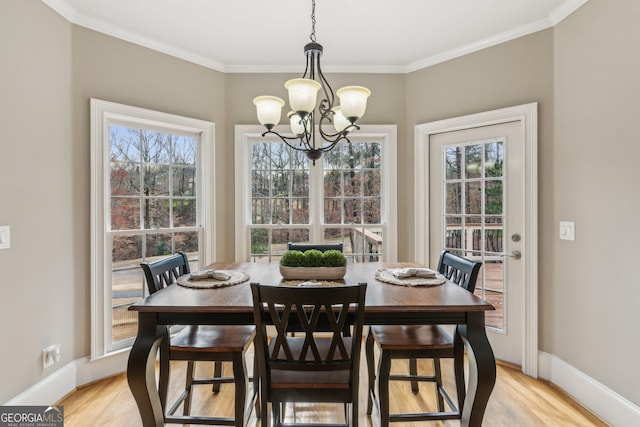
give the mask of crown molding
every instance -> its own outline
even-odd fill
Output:
[[[84,15],[65,0],[40,0],[71,23],[123,40],[190,62],[224,73],[300,73],[300,64],[272,65],[247,64],[243,65],[228,65],[185,49],[161,42]],[[589,0],[567,0],[550,13],[548,17],[526,25],[421,60],[405,65],[367,65],[361,64],[355,65],[349,64],[325,66],[324,71],[330,73],[398,74],[407,74],[521,37],[555,26],[587,2]]]

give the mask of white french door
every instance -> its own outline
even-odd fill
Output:
[[[422,230],[425,238],[416,242],[416,247],[425,246],[416,253],[422,253],[428,265],[436,265],[440,252],[445,249],[465,257],[484,262],[474,293],[493,304],[496,310],[486,313],[487,334],[497,358],[522,366],[525,373],[535,376],[536,357],[537,343],[532,344],[532,335],[536,335],[532,319],[537,314],[531,300],[536,300],[532,281],[531,268],[535,263],[535,240],[530,209],[535,196],[531,194],[531,160],[527,158],[530,143],[525,132],[527,122],[520,116],[494,121],[480,115],[477,121],[451,127],[451,121],[432,125],[428,130],[416,131],[416,147],[426,170],[422,174],[417,167],[416,190],[428,213]]]

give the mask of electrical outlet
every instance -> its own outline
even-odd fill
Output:
[[[59,362],[61,354],[60,351],[60,344],[54,344],[56,345],[51,345],[42,350],[42,354],[43,370],[56,363]]]

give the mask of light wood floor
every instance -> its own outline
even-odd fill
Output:
[[[535,380],[522,374],[518,369],[499,362],[496,385],[490,399],[484,420],[484,425],[494,427],[563,426],[607,426],[603,422],[579,405],[559,389],[545,381]],[[141,427],[141,421],[133,398],[127,385],[126,374],[124,373],[81,387],[57,403],[64,406],[65,427],[101,426],[106,427]],[[209,413],[225,416],[233,416],[233,385],[223,385],[220,394],[213,394],[208,386],[197,386],[192,407],[192,415],[203,415]],[[418,395],[412,395],[408,383],[393,382],[391,393],[391,412],[432,410],[435,402],[432,384],[423,384]],[[313,404],[307,404],[287,410],[287,421],[307,423],[318,422],[342,422],[341,406]],[[379,426],[379,421],[376,410],[370,418],[366,414],[366,363],[362,363],[359,416],[360,426]],[[172,362],[170,400],[179,394],[178,388],[184,384],[185,362]],[[423,423],[393,423],[392,426],[426,426],[441,427],[460,426],[458,421]],[[451,396],[455,395],[452,385],[452,363],[443,359],[443,371]],[[200,362],[197,367],[199,374],[205,375],[212,372],[212,363]],[[393,371],[402,371],[407,365],[402,361],[394,361]],[[419,361],[421,372],[430,372],[430,361]],[[259,425],[253,412],[248,424],[252,427]],[[231,370],[229,364],[225,364],[225,369]]]

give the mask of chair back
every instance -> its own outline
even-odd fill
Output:
[[[253,299],[257,353],[262,379],[268,388],[273,370],[294,371],[350,371],[351,385],[357,389],[365,303],[366,283],[355,285],[304,287],[274,286],[251,283]],[[287,334],[291,323],[296,323],[295,329],[302,332],[293,337]],[[269,340],[267,333],[267,325],[274,325],[276,334]],[[344,332],[351,328],[351,337]],[[323,334],[315,334],[320,330]]]
[[[479,271],[482,265],[482,262],[475,262],[470,260],[453,254],[448,251],[442,251],[438,264],[438,271],[448,279],[462,287],[470,292],[474,292]]]
[[[159,260],[154,262],[144,262],[140,264],[144,272],[147,285],[151,295],[167,286],[176,283],[177,278],[185,274],[190,273],[188,258],[184,252],[179,253]]]
[[[337,250],[343,253],[343,243],[327,244],[318,244],[296,243],[288,242],[288,250],[297,250],[302,252],[313,249],[318,250],[322,252],[329,250]]]

